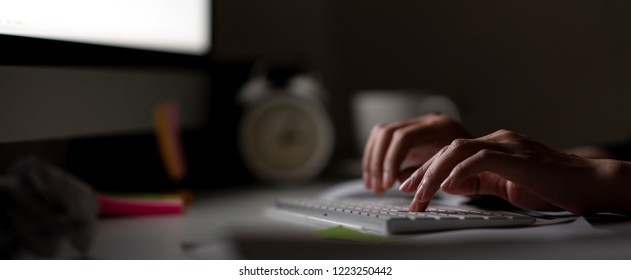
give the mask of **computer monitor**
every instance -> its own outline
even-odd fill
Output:
[[[0,107],[0,142],[8,142],[116,133],[152,128],[151,110],[158,100],[176,99],[182,107],[182,122],[186,125],[195,125],[203,121],[208,78],[201,69],[208,62],[207,58],[211,48],[211,0],[55,0],[5,0],[0,3]]]
[[[0,3],[0,33],[4,34],[69,41],[136,48],[200,55],[205,53],[210,45],[210,23],[209,19],[210,9],[208,0],[92,0],[88,1],[80,0],[5,0]]]
[[[158,165],[159,159],[146,159],[130,154],[128,158],[121,158],[129,150],[139,150],[156,141],[151,139],[154,127],[153,115],[156,104],[163,101],[175,101],[179,106],[181,129],[204,127],[208,117],[210,90],[210,68],[212,0],[2,0],[0,4],[0,152],[13,149],[14,144],[57,141],[72,141],[71,170],[90,178],[105,177],[106,173],[95,174],[115,164],[128,166],[128,172],[122,171],[112,179],[128,176],[143,161]],[[146,135],[141,142],[133,140],[120,145],[112,137]],[[108,138],[105,145],[93,143],[99,139]],[[0,166],[12,158],[0,156]],[[77,160],[76,155],[81,155],[80,160],[95,158],[89,163]],[[156,165],[145,169],[154,171]]]

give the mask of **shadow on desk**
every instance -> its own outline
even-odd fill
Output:
[[[581,217],[570,223],[519,228],[471,229],[409,235],[383,243],[376,243],[334,239],[317,236],[314,231],[270,231],[266,230],[252,231],[235,231],[221,244],[224,249],[229,248],[229,254],[213,255],[190,251],[188,255],[198,259],[214,259],[228,257],[234,259],[254,259],[277,260],[283,259],[312,260],[334,260],[338,259],[363,260],[401,260],[405,259],[428,260],[461,260],[465,259],[484,260],[578,259],[631,259],[631,223],[627,220],[614,223],[609,219],[606,223],[602,220],[589,223],[585,217]]]
[[[366,260],[373,259],[396,260],[411,259],[424,260],[428,259],[435,260],[469,259],[490,260],[569,259],[573,260],[588,259],[631,259],[631,240],[628,234],[619,234],[614,236],[581,238],[561,241],[505,241],[501,242],[493,241],[457,242],[450,244],[441,243],[407,244],[365,244],[347,241],[325,240],[316,241],[297,238],[288,238],[284,239],[259,237],[242,237],[235,239],[234,244],[242,259],[315,259],[319,260],[336,259]]]

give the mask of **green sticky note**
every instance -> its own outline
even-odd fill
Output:
[[[337,226],[317,231],[318,234],[325,237],[330,238],[345,240],[357,241],[375,243],[383,243],[392,242],[393,240],[387,237],[378,235],[365,233],[351,229],[341,226]]]

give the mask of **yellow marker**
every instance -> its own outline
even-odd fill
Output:
[[[186,175],[187,169],[181,141],[181,137],[179,127],[179,111],[178,104],[174,101],[167,101],[156,104],[154,111],[154,122],[158,147],[163,163],[170,178],[174,182],[178,182],[184,179]]]

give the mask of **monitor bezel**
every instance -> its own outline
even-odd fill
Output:
[[[216,10],[214,1],[208,0],[208,23],[209,27],[207,30],[208,48],[203,54],[191,54],[111,45],[90,43],[55,39],[4,34],[0,34],[0,65],[29,66],[71,66],[90,67],[113,66],[151,66],[182,67],[204,69],[212,68],[213,46],[213,40],[216,24]]]
[[[67,66],[130,66],[137,65],[170,66],[203,67],[209,61],[211,56],[209,51],[202,55],[195,55],[140,49],[75,42],[8,35],[0,35],[0,65]]]

